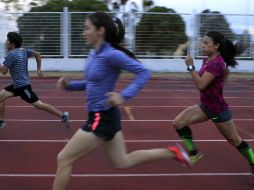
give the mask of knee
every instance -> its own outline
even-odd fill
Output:
[[[1,104],[4,100],[4,96],[1,96],[0,94],[0,102]]]
[[[3,103],[5,101],[6,97],[2,94],[0,96],[0,103]]]
[[[37,109],[42,109],[43,107],[43,103],[39,101],[33,104],[33,106]]]
[[[113,162],[114,168],[119,169],[124,169],[129,168],[129,163],[127,159],[125,160],[121,160],[120,162],[120,160]]]
[[[179,120],[175,119],[176,120],[173,120],[172,124],[175,129],[177,129],[181,128],[181,124]]]
[[[70,165],[71,163],[69,159],[67,159],[67,156],[66,158],[62,152],[60,152],[57,157],[57,162],[58,166],[62,167]]]
[[[114,168],[117,169],[124,169],[128,168],[127,164],[123,163],[114,163]]]
[[[235,147],[238,147],[241,142],[241,139],[235,138],[228,138],[227,140],[229,144]]]

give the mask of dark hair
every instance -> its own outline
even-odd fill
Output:
[[[12,43],[14,44],[16,48],[20,48],[22,44],[23,40],[20,34],[16,32],[9,32],[7,35],[7,37],[11,44]]]
[[[105,41],[109,43],[115,48],[123,52],[129,56],[135,59],[136,59],[134,53],[133,53],[129,50],[121,46],[120,44],[124,38],[125,32],[124,27],[120,19],[115,17],[112,18],[111,16],[104,12],[97,12],[92,14],[87,17],[92,23],[96,28],[104,27],[106,32],[105,37]]]
[[[244,44],[240,42],[238,42],[234,44],[233,43],[232,41],[226,38],[225,37],[223,34],[217,31],[209,31],[211,32],[207,32],[206,35],[207,36],[211,38],[215,44],[219,44],[219,46],[218,50],[226,63],[227,67],[229,67],[229,66],[233,68],[238,64],[235,59],[235,56],[239,55],[244,52],[245,48]]]

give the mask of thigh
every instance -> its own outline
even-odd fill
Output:
[[[71,162],[72,162],[86,154],[103,142],[100,138],[96,136],[92,133],[90,132],[86,132],[81,129],[79,129],[73,136],[60,153],[61,157],[62,158]]]
[[[236,146],[240,145],[241,141],[242,143],[242,138],[241,138],[233,121],[231,120],[226,122],[220,123],[222,122],[218,123],[215,123],[215,124],[217,128],[220,132],[232,145]]]
[[[200,107],[199,105],[195,105],[190,107],[189,107],[184,110],[175,118],[174,122],[174,126],[181,128],[182,127],[193,124],[203,122],[209,120],[209,118],[207,116]]]
[[[23,87],[22,87],[18,89],[18,94],[22,99],[28,103],[32,104],[33,103],[37,102],[39,99],[35,92],[32,89],[30,85],[27,86]]]
[[[126,160],[127,151],[126,146],[124,142],[124,137],[122,131],[118,131],[120,132],[117,132],[113,139],[110,141],[106,141],[104,145],[105,145],[106,150],[111,160],[117,165],[118,163],[120,164]]]
[[[14,93],[10,91],[8,91],[4,89],[0,91],[0,100],[1,102],[9,98],[14,96]]]

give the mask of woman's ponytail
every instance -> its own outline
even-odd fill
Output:
[[[242,54],[246,48],[246,46],[241,42],[236,42],[234,45],[232,41],[226,38],[225,37],[224,35],[217,31],[210,31],[205,35],[211,38],[215,44],[219,44],[219,46],[218,50],[223,58],[227,66],[227,67],[231,67],[233,68],[238,64],[236,60],[235,61],[235,56]]]
[[[125,48],[122,46],[120,44],[124,38],[125,34],[124,26],[123,25],[120,19],[115,17],[114,17],[112,18],[116,29],[115,31],[115,33],[116,31],[115,36],[111,42],[109,42],[113,47],[123,52],[129,56],[135,59],[136,59],[136,58],[133,52],[132,52],[126,48]]]
[[[97,12],[92,14],[88,17],[95,27],[96,26],[97,28],[102,27],[104,27],[106,31],[105,34],[105,41],[109,43],[115,48],[123,52],[129,56],[135,59],[136,59],[134,53],[120,45],[124,38],[125,34],[125,30],[123,24],[119,18],[113,17],[113,18],[108,14],[104,12]]]

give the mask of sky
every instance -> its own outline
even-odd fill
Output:
[[[154,0],[154,3],[159,6],[165,6],[171,8],[173,8],[176,12],[181,13],[199,13],[206,9],[210,9],[210,11],[218,11],[224,14],[250,14],[254,15],[254,0]],[[231,22],[232,24],[232,28],[234,32],[238,33],[242,33],[246,28],[246,22],[250,22],[248,24],[248,30],[252,35],[254,40],[254,23],[253,19],[250,21],[243,20],[239,21],[238,19],[241,19],[241,17],[232,16],[228,15],[226,18],[230,24]],[[188,3],[186,7],[186,2]],[[237,25],[235,22],[237,20],[237,21]]]
[[[225,14],[254,14],[254,1],[252,0],[153,0],[154,4],[160,6],[165,6],[169,8],[173,8],[176,12],[181,13],[192,13],[193,11],[198,12],[200,12],[205,9],[209,9],[213,11],[218,11]]]

